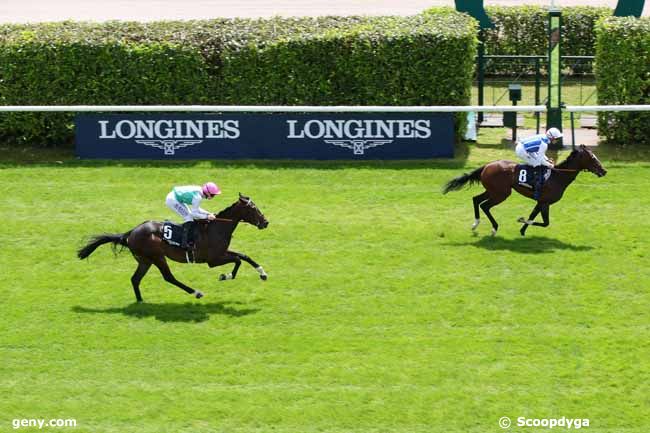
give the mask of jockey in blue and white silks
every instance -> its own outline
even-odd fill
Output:
[[[515,153],[525,162],[533,167],[537,167],[542,165],[551,168],[553,167],[553,164],[545,155],[549,145],[564,135],[556,128],[550,128],[546,133],[533,136],[517,142],[515,149]]]
[[[529,182],[533,187],[533,199],[538,200],[541,198],[542,186],[544,179],[544,174],[546,167],[553,168],[553,162],[547,158],[545,154],[548,149],[549,144],[554,142],[563,136],[562,132],[553,126],[544,134],[535,135],[518,142],[517,143],[515,149],[516,154],[526,163],[535,168],[533,178]]]

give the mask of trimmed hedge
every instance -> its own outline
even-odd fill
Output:
[[[547,55],[548,49],[548,9],[540,6],[524,6],[510,7],[488,6],[485,10],[495,24],[495,28],[486,31],[486,54],[495,55]],[[586,55],[594,55],[595,45],[595,25],[597,21],[612,14],[614,10],[604,7],[567,7],[562,9],[562,47],[563,55],[581,56]]]
[[[111,22],[97,24],[72,22],[0,26],[0,103],[4,105],[159,104],[400,105],[469,105],[477,38],[476,21],[446,8],[438,11],[410,17],[363,17],[277,18],[266,20],[225,19],[201,21],[143,23]],[[22,113],[0,115],[0,137],[4,141],[45,145],[73,142],[72,114]],[[464,130],[465,118],[459,115],[458,135]]]
[[[318,105],[337,104],[398,105],[417,105],[440,104],[459,105],[469,103],[476,45],[476,28],[470,19],[454,13],[441,15],[446,18],[441,21],[438,13],[403,18],[391,17],[374,18],[346,29],[330,30],[308,38],[300,37],[283,38],[260,45],[253,44],[234,50],[230,49],[223,55],[222,92],[227,103],[270,103],[291,104],[306,103]]]
[[[494,6],[487,6],[485,10],[496,27],[485,31],[485,55],[539,55],[546,56],[548,51],[548,9],[540,6],[516,6],[512,7]],[[595,26],[597,21],[612,14],[614,10],[604,7],[567,7],[562,9],[562,55],[583,56],[593,56],[595,51]],[[511,63],[505,62],[501,64],[492,62],[486,65],[486,73],[504,75],[510,75],[520,71],[513,71]],[[574,72],[591,72],[589,65],[577,65]],[[533,73],[534,69],[531,62],[531,67],[522,67],[521,71]]]
[[[110,105],[115,103],[124,104],[189,104],[207,102],[202,90],[208,88],[210,81],[201,57],[196,51],[161,43],[88,45],[76,43],[57,45],[30,43],[0,46],[0,61],[3,65],[0,89],[0,100],[3,105],[64,105],[85,104]],[[73,115],[65,113],[7,113],[0,117],[0,136],[3,140],[34,143],[47,142],[54,143],[71,143]]]
[[[599,24],[597,28],[596,59],[596,68],[598,101],[599,105],[640,104],[650,104],[650,19],[646,18],[639,19],[628,17],[624,18],[610,17]],[[601,112],[599,116],[598,126],[600,134],[605,136],[607,141],[623,144],[650,144],[650,112]]]

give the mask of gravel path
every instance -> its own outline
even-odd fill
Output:
[[[86,0],[0,0],[0,22],[28,22],[74,20],[104,21],[109,20],[133,20],[144,21],[182,19],[200,19],[220,17],[269,17],[274,15],[287,16],[360,15],[406,15],[415,14],[431,6],[454,6],[453,0],[262,0],[114,0],[110,1]],[[616,7],[617,0],[556,0],[555,4],[561,7],[565,6],[586,5]],[[485,5],[497,5],[510,6],[526,4],[550,5],[550,1],[485,0]],[[644,15],[650,15],[650,1],[646,1]]]

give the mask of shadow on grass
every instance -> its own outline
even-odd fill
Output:
[[[232,317],[240,317],[257,313],[260,309],[238,309],[226,304],[239,304],[236,302],[219,302],[217,303],[164,303],[160,304],[144,303],[133,303],[124,307],[117,307],[102,309],[88,308],[80,306],[76,306],[72,307],[72,311],[76,313],[105,314],[121,314],[130,317],[139,318],[144,318],[153,317],[162,322],[203,322],[209,320],[210,315],[217,314]]]
[[[471,246],[484,249],[490,251],[511,251],[526,254],[531,254],[550,253],[556,250],[585,251],[593,250],[593,246],[585,246],[568,243],[555,239],[541,236],[523,237],[511,239],[506,239],[499,237],[485,236],[475,241],[456,243],[451,243],[448,245],[457,246]]]
[[[76,158],[72,149],[63,149],[7,147],[0,146],[0,168],[15,168],[25,166],[48,167],[62,169],[71,168],[106,167],[167,168],[174,169],[195,167],[206,162],[214,168],[304,169],[335,170],[350,168],[379,169],[412,170],[434,168],[444,168],[455,169],[464,167],[469,151],[468,143],[464,142],[455,144],[455,158],[422,159],[412,160],[351,160],[301,160],[279,159],[251,159],[209,160],[154,160],[120,159],[111,160],[99,159],[80,159]]]

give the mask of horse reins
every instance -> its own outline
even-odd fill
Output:
[[[215,221],[231,222],[235,222],[234,221],[233,219],[222,218],[216,217],[212,220]]]
[[[562,172],[575,172],[582,171],[579,169],[567,169],[551,168],[551,170]]]

